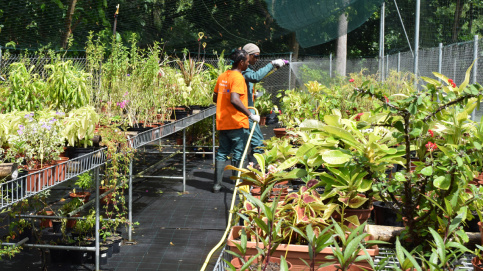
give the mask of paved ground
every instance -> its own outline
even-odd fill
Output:
[[[102,270],[112,270],[123,271],[144,270],[195,271],[200,270],[208,253],[220,239],[226,227],[232,195],[229,189],[223,189],[221,193],[215,194],[211,193],[214,166],[211,157],[201,157],[193,155],[188,155],[187,168],[186,194],[182,194],[182,181],[173,179],[147,178],[135,180],[133,195],[133,220],[139,222],[133,234],[136,245],[122,245],[121,252],[108,259],[108,264],[102,266]],[[1,270],[42,270],[39,250],[33,249],[24,252],[11,259],[6,259],[1,262]],[[152,174],[154,176],[182,176],[182,156],[178,155],[167,161],[162,169]],[[155,149],[149,148],[145,158],[138,161],[135,165],[135,174],[169,154],[155,153]],[[47,270],[93,270],[93,265],[74,266],[65,264],[51,264],[47,266]],[[266,138],[273,135],[270,126],[262,129]],[[224,184],[229,188],[233,186],[228,179],[227,171]],[[59,187],[57,194],[65,193],[68,188]],[[206,270],[213,270],[215,257]]]

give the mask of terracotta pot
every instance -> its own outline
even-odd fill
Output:
[[[483,271],[483,262],[477,257],[476,257],[472,259],[472,263],[475,271]]]
[[[89,200],[91,193],[89,192],[77,192],[75,193],[71,193],[68,195],[72,198],[78,198],[84,202],[85,203],[87,203]]]
[[[286,128],[274,128],[273,130],[275,135],[277,138],[281,138],[285,136],[286,136],[287,133]]]
[[[355,215],[358,217],[360,224],[366,222],[369,218],[374,207],[369,208],[371,209],[354,209],[346,208],[345,211],[344,217],[346,218]],[[333,218],[337,221],[340,222],[341,218],[340,214],[338,212],[334,211],[331,216]],[[345,219],[344,224],[350,228],[356,228],[357,226],[353,224],[346,220]]]
[[[27,187],[26,191],[29,192],[37,192],[43,189],[45,186],[54,184],[53,183],[53,167],[50,165],[43,167],[39,169],[36,169],[28,170],[28,174],[32,174],[27,176]]]
[[[73,229],[75,227],[77,220],[75,219],[68,219],[66,223],[66,228],[71,229]],[[72,216],[73,217],[80,217],[80,214],[74,214],[76,215]]]
[[[309,253],[309,249],[307,245],[280,244],[274,252],[273,255],[275,257],[286,256],[286,260],[291,262],[293,271],[307,270],[307,267],[301,259],[306,261],[310,261]],[[240,226],[234,226],[231,231],[227,240],[227,244],[230,248],[230,250],[240,254],[240,251],[236,247],[234,243],[240,244],[239,240],[242,227]],[[328,247],[322,250],[315,258],[316,263],[333,262],[333,259],[329,259],[326,257],[333,254],[332,249]],[[256,242],[248,241],[247,244],[247,251],[246,255],[249,256],[256,255],[258,252]],[[375,256],[379,255],[379,249],[377,245],[366,249],[370,256],[374,259]],[[364,262],[357,262],[358,265],[365,266]],[[258,243],[258,247],[263,248],[263,244]],[[358,255],[364,255],[363,250]]]
[[[57,160],[54,162],[56,166],[55,165],[54,172],[54,182],[56,183],[64,181],[66,177],[67,168],[67,164],[66,162],[70,159],[66,156],[64,157],[59,157],[59,160]]]
[[[239,271],[242,266],[242,261],[238,258],[234,258],[231,260],[231,264]],[[269,262],[276,263],[280,264],[281,260],[282,259],[278,258],[270,256]],[[288,261],[287,260],[288,270],[292,270],[292,264]],[[258,259],[256,259],[252,262],[253,264],[258,263]],[[251,258],[249,257],[245,257],[245,261],[247,261]]]
[[[112,195],[112,193],[109,193],[109,194],[101,199],[101,203],[105,205],[107,205],[111,203]],[[108,191],[110,188],[106,186],[101,186],[100,185],[99,190],[100,195],[101,195]]]
[[[261,126],[265,126],[266,124],[266,117],[260,117],[260,120],[259,125]]]
[[[51,219],[41,219],[40,223],[40,227],[46,228],[53,227],[53,224]],[[38,214],[42,215],[53,216],[54,216],[54,212],[52,211],[44,211]]]

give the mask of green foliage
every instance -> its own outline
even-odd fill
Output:
[[[93,186],[93,180],[91,176],[90,172],[85,172],[85,173],[78,175],[75,184],[81,188],[83,192]]]
[[[47,100],[47,105],[54,110],[59,110],[64,112],[68,112],[73,109],[79,108],[88,104],[90,99],[90,95],[88,83],[89,75],[73,64],[71,60],[63,61],[58,57],[53,59],[53,63],[44,66],[47,72],[48,76],[46,80],[45,97]]]
[[[305,260],[301,259],[310,269],[312,271],[316,271],[315,258],[320,252],[325,248],[333,244],[332,233],[331,235],[332,225],[327,227],[321,232],[315,233],[310,224],[306,228],[306,234],[296,227],[292,227],[292,229],[308,242],[310,262],[308,264]],[[323,267],[332,263],[327,263],[318,267]]]
[[[258,111],[260,116],[265,116],[269,114],[274,107],[274,103],[272,101],[272,95],[269,93],[263,94],[263,95],[257,98],[256,99],[254,103],[255,109],[256,107]],[[257,82],[257,86],[261,84]],[[257,87],[257,91],[260,91],[262,90],[258,90],[258,87]]]
[[[415,91],[407,84],[408,92],[397,95],[387,96],[383,89],[376,88],[369,82],[362,83],[361,88],[354,88],[359,97],[372,97],[383,103],[377,111],[387,115],[383,118],[370,120],[371,126],[379,126],[391,129],[392,137],[403,146],[405,171],[397,174],[394,179],[379,180],[377,187],[380,196],[386,201],[393,201],[398,207],[400,215],[405,219],[407,227],[402,236],[403,240],[412,240],[411,246],[428,246],[425,242],[433,234],[426,228],[430,223],[441,229],[445,229],[447,221],[453,221],[464,206],[469,204],[474,200],[464,194],[469,181],[473,179],[473,171],[481,171],[481,167],[471,161],[481,161],[480,152],[475,151],[474,141],[469,140],[476,130],[475,123],[470,120],[469,115],[475,107],[483,92],[479,84],[469,85],[471,66],[467,71],[465,81],[458,87],[452,80],[438,73],[433,73],[442,82],[429,78],[423,78],[427,83],[426,88],[421,91]],[[411,152],[416,155],[418,161],[413,163],[417,166],[414,171],[410,171],[411,163]],[[456,237],[457,232],[448,231],[447,235]],[[465,220],[466,215],[460,219]]]
[[[36,66],[32,65],[27,68],[27,64],[22,62],[11,63],[10,71],[6,82],[1,84],[8,86],[6,88],[2,88],[2,95],[5,99],[0,108],[4,112],[10,112],[15,110],[19,111],[20,110],[34,111],[43,109],[43,97],[45,89],[45,82],[41,80],[39,75],[33,72]]]
[[[333,237],[338,239],[338,241],[334,242],[334,246],[332,249],[334,256],[328,256],[328,258],[332,258],[337,260],[338,264],[337,268],[340,270],[345,271],[349,269],[352,264],[363,260],[368,262],[372,268],[374,266],[374,262],[367,252],[365,248],[378,244],[387,244],[386,242],[374,240],[366,240],[369,236],[369,234],[364,232],[365,223],[350,231],[349,236],[335,220],[332,221],[334,226],[332,231]],[[362,256],[359,252],[363,252]]]
[[[64,122],[65,127],[62,132],[67,141],[70,146],[83,147],[85,148],[92,145],[92,141],[91,140],[94,136],[95,125],[99,122],[99,116],[95,110],[92,106],[86,106],[70,111],[66,116]]]

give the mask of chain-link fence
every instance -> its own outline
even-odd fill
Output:
[[[1,57],[0,66],[0,75],[8,75],[10,71],[10,67],[12,63],[18,62],[22,62],[26,63],[26,66],[29,67],[34,66],[32,73],[36,73],[44,76],[45,72],[45,65],[52,63],[52,58],[48,57],[41,57],[33,55],[9,55]],[[85,69],[86,65],[86,57],[77,57],[75,58],[63,58],[62,61],[68,61],[68,60],[72,61],[74,65],[80,69]]]
[[[260,82],[267,92],[272,94],[275,103],[277,104],[276,95],[278,91],[291,88],[303,88],[304,83],[314,80],[324,83],[328,79],[336,76],[335,68],[336,62],[333,56],[310,56],[300,57],[296,60],[292,59],[292,53],[281,54],[263,55],[255,65],[255,71],[266,65],[272,60],[282,58],[292,62],[267,76]],[[460,43],[419,50],[418,76],[434,77],[433,72],[439,72],[455,81],[459,86],[465,78],[465,72],[477,57],[483,54],[483,39],[472,42]],[[347,60],[347,74],[360,72],[363,68],[368,74],[377,74],[379,78],[386,78],[391,71],[406,72],[414,73],[414,55],[411,51],[385,56],[382,62],[377,58],[371,58],[351,59]],[[3,56],[0,63],[0,75],[7,75],[11,63],[19,61],[26,61],[35,66],[34,72],[42,75],[44,71],[44,65],[50,63],[51,59],[46,57],[8,55],[8,57]],[[475,71],[471,73],[471,82],[483,81],[483,61],[479,61],[474,67]],[[86,64],[86,58],[68,58],[64,60],[71,60],[80,68],[84,68]],[[199,60],[217,67],[218,59],[213,57],[207,58],[201,56]],[[475,120],[479,120],[483,113],[481,109],[476,115]],[[169,66],[176,68],[178,64],[174,61],[170,61]]]

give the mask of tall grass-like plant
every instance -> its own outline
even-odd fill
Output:
[[[57,57],[52,60],[52,64],[44,65],[48,75],[46,80],[45,97],[47,100],[47,105],[53,110],[59,110],[64,112],[68,112],[73,109],[79,108],[88,104],[90,99],[90,94],[88,82],[90,74],[84,72],[80,67],[76,67],[71,60],[64,61]]]
[[[39,74],[34,72],[35,66],[33,65],[27,66],[28,64],[21,62],[16,62],[11,64],[9,73],[7,77],[7,81],[1,84],[6,86],[6,88],[2,88],[2,95],[4,95],[5,99],[0,106],[0,110],[7,112],[23,110],[31,111],[40,110],[44,108],[43,98],[45,87],[45,82],[41,80]]]

